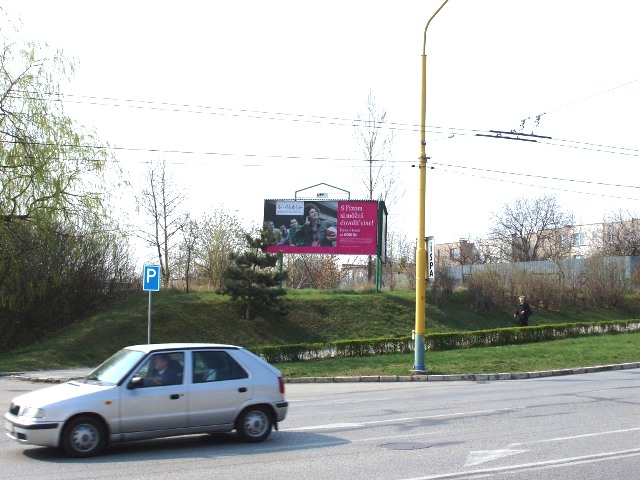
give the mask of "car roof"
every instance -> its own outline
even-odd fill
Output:
[[[144,344],[125,347],[125,349],[140,351],[146,353],[158,351],[188,349],[213,348],[242,349],[242,347],[225,344],[203,343],[163,343],[161,344]]]

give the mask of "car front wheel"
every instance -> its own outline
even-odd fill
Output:
[[[240,415],[236,423],[236,428],[237,432],[243,440],[253,443],[264,441],[270,435],[273,425],[272,417],[269,411],[264,407],[257,406],[245,409]]]
[[[96,455],[104,448],[106,441],[104,427],[100,421],[91,417],[78,417],[70,421],[65,427],[63,432],[61,445],[66,454],[75,457],[88,457]]]

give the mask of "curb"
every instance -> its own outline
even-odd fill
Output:
[[[0,372],[0,378],[7,378],[24,381],[43,383],[63,383],[70,380],[83,377],[89,373],[92,369],[88,368],[81,369],[76,369],[43,371],[23,372]]]
[[[505,380],[517,380],[547,377],[572,375],[617,370],[635,369],[640,367],[640,362],[629,363],[542,371],[483,374],[454,374],[446,375],[418,374],[403,376],[396,375],[364,376],[307,377],[284,378],[285,383],[293,384],[314,383],[376,383],[399,382],[428,382],[469,381],[482,382]],[[83,376],[83,369],[73,371],[59,372],[14,372],[0,373],[0,377],[6,377],[18,380],[43,383],[61,383]]]
[[[359,376],[348,377],[344,376],[330,377],[315,377],[285,378],[285,383],[349,383],[394,382],[431,382],[454,381],[468,381],[483,382],[503,380],[515,380],[581,374],[615,370],[622,370],[640,368],[640,362],[629,363],[565,369],[542,371],[486,374],[467,374],[433,375],[429,374],[401,376]]]

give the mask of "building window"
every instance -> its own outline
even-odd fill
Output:
[[[460,259],[459,258],[459,249],[455,248],[451,248],[450,251],[450,258],[454,260]]]
[[[581,232],[582,233],[574,233],[573,236],[573,242],[574,246],[582,246],[586,245],[587,241],[587,239],[586,234]]]

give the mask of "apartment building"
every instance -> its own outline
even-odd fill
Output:
[[[542,259],[583,258],[598,254],[612,256],[640,256],[640,219],[631,219],[598,224],[570,225],[521,238],[517,237],[480,240],[471,243],[467,238],[458,241],[434,245],[436,265],[441,266],[470,265],[485,263],[506,263]]]

